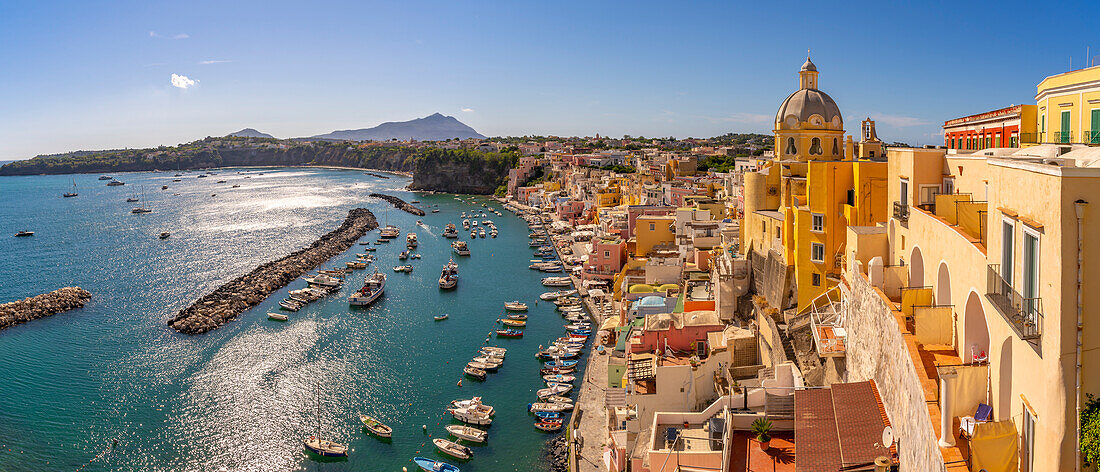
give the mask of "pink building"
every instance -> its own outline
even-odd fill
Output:
[[[585,205],[584,201],[567,200],[557,204],[556,209],[557,216],[561,219],[569,222],[574,225],[576,225],[577,220],[582,219],[584,215]]]
[[[640,334],[639,339],[633,342],[631,351],[635,353],[642,353],[663,352],[666,346],[673,351],[684,352],[693,352],[700,348],[698,342],[706,343],[708,333],[722,331],[725,327],[714,311],[690,311],[692,312],[646,315],[644,328]]]
[[[587,262],[582,268],[582,278],[589,280],[597,279],[612,280],[621,270],[626,260],[626,242],[622,239],[615,237],[604,237],[592,241],[592,251]]]

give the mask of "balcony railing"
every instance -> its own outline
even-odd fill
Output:
[[[988,264],[988,278],[987,297],[1023,340],[1037,340],[1041,338],[1043,317],[1041,298],[1037,297],[1025,297],[1018,292],[1002,277],[999,264]]]
[[[1051,141],[1055,143],[1066,144],[1073,142],[1073,133],[1070,131],[1058,131],[1051,133]]]
[[[1092,131],[1084,131],[1082,134],[1082,143],[1087,144],[1095,145],[1100,144],[1100,130],[1094,130]]]
[[[903,222],[908,220],[910,211],[909,206],[898,201],[894,201],[893,204],[893,217]]]

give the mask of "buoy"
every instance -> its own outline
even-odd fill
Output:
[[[460,379],[457,384],[457,386],[461,387],[462,385],[462,380]]]
[[[427,428],[426,425],[426,424],[424,425],[422,425],[422,428],[425,432]]]
[[[402,471],[404,472],[408,472],[407,469],[407,467],[402,467]]]

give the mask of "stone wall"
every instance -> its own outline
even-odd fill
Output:
[[[878,292],[862,274],[856,274],[852,283],[852,291],[844,294],[848,297],[847,314],[847,382],[858,382],[872,379],[876,382],[898,444],[900,471],[944,471],[945,466],[926,403],[936,399],[926,399],[921,385],[895,317]]]

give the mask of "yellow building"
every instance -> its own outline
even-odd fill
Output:
[[[1038,143],[1061,143],[1100,144],[1100,65],[1047,77],[1038,84],[1036,98],[1038,109]],[[1037,141],[1025,139],[1025,143]]]
[[[847,226],[875,224],[887,220],[886,173],[882,143],[876,136],[873,122],[868,119],[862,123],[860,143],[844,138],[843,119],[839,108],[830,96],[818,89],[818,70],[808,58],[799,73],[800,88],[781,103],[774,124],[776,155],[758,171],[745,174],[744,185],[745,212],[741,223],[742,250],[746,256],[766,257],[773,251],[793,277],[795,300],[768,300],[772,305],[784,307],[795,301],[800,309],[837,282],[842,268]],[[789,282],[785,277],[765,282],[772,284]]]
[[[635,227],[635,257],[646,257],[656,245],[665,244],[671,245],[675,244],[675,217],[664,215],[641,215],[637,217]]]

